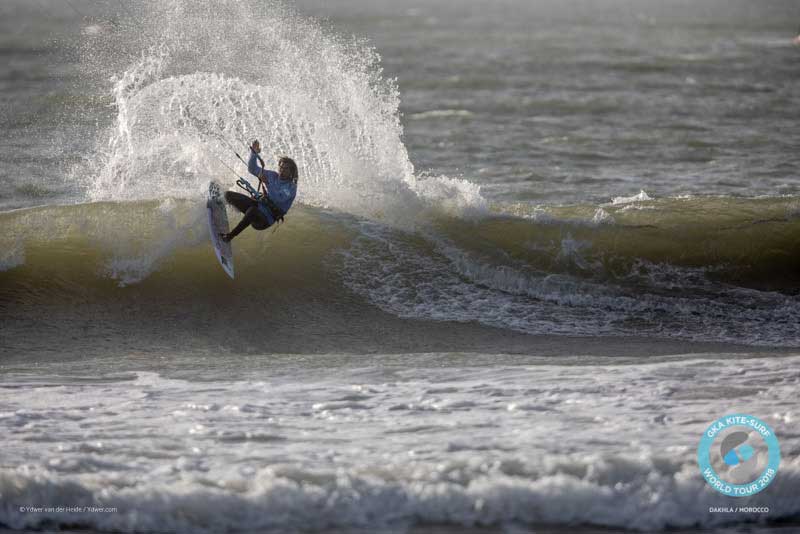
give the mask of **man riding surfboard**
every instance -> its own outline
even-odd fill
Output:
[[[260,157],[261,148],[258,140],[254,140],[251,146],[248,171],[259,179],[258,192],[250,196],[231,191],[225,192],[225,200],[245,215],[239,224],[227,234],[221,234],[222,241],[229,242],[250,225],[257,230],[263,230],[269,227],[277,221],[282,221],[283,217],[290,208],[296,196],[297,191],[298,171],[296,163],[289,157],[280,157],[278,161],[278,172],[265,169],[263,161]]]

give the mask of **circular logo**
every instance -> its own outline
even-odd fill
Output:
[[[698,447],[698,464],[702,475],[710,486],[724,495],[738,497],[751,496],[765,489],[774,479],[780,463],[780,451],[778,441],[773,430],[765,423],[756,417],[745,414],[733,414],[721,417],[710,425],[705,431]]]

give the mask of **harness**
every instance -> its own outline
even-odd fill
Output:
[[[268,195],[261,193],[252,186],[248,181],[241,177],[237,180],[236,185],[245,190],[252,198],[258,202],[259,211],[267,217],[271,217],[276,222],[284,222],[285,212],[278,207],[269,197]]]

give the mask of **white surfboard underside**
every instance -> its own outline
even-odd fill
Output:
[[[207,205],[208,222],[211,240],[217,258],[224,271],[233,279],[234,277],[234,267],[232,249],[230,242],[225,242],[220,238],[220,234],[229,233],[229,224],[222,194],[222,190],[219,184],[213,181],[209,185],[209,191]]]

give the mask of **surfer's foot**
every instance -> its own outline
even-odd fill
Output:
[[[227,243],[231,241],[232,240],[232,236],[230,234],[222,233],[220,235],[219,233],[221,240]]]

